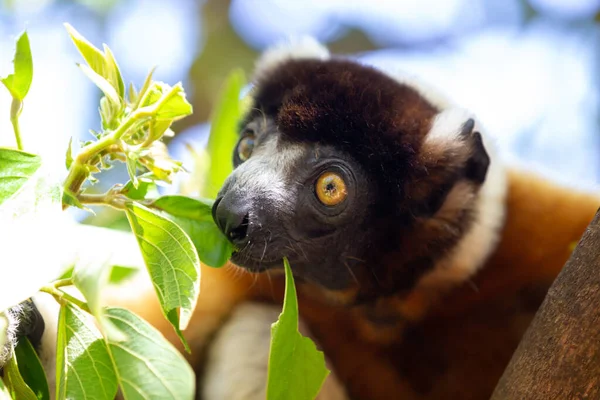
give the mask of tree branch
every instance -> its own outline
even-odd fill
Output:
[[[492,400],[516,399],[536,400],[557,399],[600,399],[600,212],[599,210],[561,272],[551,287],[545,299],[519,345],[492,395]]]

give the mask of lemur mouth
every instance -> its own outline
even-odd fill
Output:
[[[258,273],[263,272],[269,269],[275,269],[283,267],[283,263],[282,259],[275,259],[271,260],[265,259],[257,259],[248,255],[238,251],[234,251],[230,257],[230,261],[239,267],[252,273]]]

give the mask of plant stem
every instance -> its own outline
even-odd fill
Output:
[[[63,186],[65,190],[79,197],[82,186],[89,175],[89,171],[86,167],[89,161],[108,148],[118,143],[118,142],[137,121],[153,116],[153,108],[148,111],[147,107],[137,110],[129,115],[123,123],[113,132],[108,134],[97,141],[89,144],[83,148],[75,158],[69,169],[69,172]],[[63,211],[70,205],[63,203]]]
[[[19,116],[21,112],[22,108],[22,101],[18,99],[13,97],[11,105],[10,116],[10,120],[12,124],[17,144],[17,148],[20,150],[23,150],[23,146],[21,136],[19,122]]]
[[[102,194],[90,194],[82,193],[77,196],[78,200],[83,204],[94,205],[101,205],[110,206],[117,209],[121,210],[125,210],[125,204],[127,199],[123,196],[110,191]]]
[[[64,279],[60,279],[53,282],[52,281],[52,286],[56,288],[67,286],[70,286],[74,284],[72,278],[68,278]]]
[[[69,294],[62,290],[58,289],[53,285],[43,286],[39,291],[47,293],[53,296],[59,304],[64,304],[67,302],[74,304],[84,311],[91,313],[91,312],[86,302],[84,302]]]

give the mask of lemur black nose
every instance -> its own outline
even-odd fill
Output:
[[[240,197],[228,192],[225,196],[218,197],[213,205],[212,212],[213,218],[219,229],[223,232],[230,242],[239,247],[246,244],[248,240],[249,214],[249,207]]]

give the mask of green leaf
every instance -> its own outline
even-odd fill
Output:
[[[17,41],[16,46],[16,50],[13,62],[14,62],[14,73],[9,75],[5,78],[0,79],[0,80],[10,92],[12,97],[22,101],[27,94],[30,88],[33,76],[33,65],[30,45],[27,32],[23,32]]]
[[[50,398],[48,385],[45,373],[40,360],[31,342],[25,337],[21,337],[15,349],[15,356],[17,360],[19,371],[25,382],[31,389],[34,393],[37,399],[44,400],[49,400]]]
[[[272,325],[271,334],[271,343],[268,370],[267,400],[283,399],[294,400],[311,400],[316,397],[329,372],[326,367],[323,353],[318,351],[314,343],[308,338],[301,335],[298,330],[298,307],[293,276],[288,260],[284,259],[285,274],[286,278],[284,303],[282,312],[277,322]]]
[[[109,71],[110,71],[114,74],[110,78],[111,83],[116,84],[115,88],[118,92],[121,98],[124,98],[125,94],[125,86],[118,66],[115,58],[112,52],[108,46],[104,43],[103,47],[105,55],[106,65]]]
[[[156,67],[153,67],[149,72],[146,78],[142,87],[137,95],[137,99],[133,102],[132,107],[133,110],[137,109],[140,105],[151,85],[152,81],[152,77]]]
[[[115,398],[117,391],[117,377],[105,342],[102,336],[88,316],[71,304],[62,305],[59,313],[56,362],[56,399],[104,399],[111,400]]]
[[[13,400],[11,397],[10,393],[6,387],[3,380],[1,378],[0,380],[0,400]]]
[[[152,206],[166,212],[170,218],[184,230],[192,240],[202,262],[212,267],[220,267],[225,264],[231,255],[233,248],[231,244],[218,228],[214,222],[212,215],[212,201],[206,200],[198,200],[183,196],[175,195],[168,195],[156,199],[152,204]]]
[[[196,304],[200,285],[200,263],[192,241],[180,227],[166,218],[140,204],[130,202],[125,210],[133,232],[136,236],[147,268],[156,291],[164,315],[172,324],[183,343],[189,351],[188,345],[181,332],[187,327]]]
[[[69,169],[73,161],[72,150],[72,145],[73,137],[70,137],[67,150],[66,153],[66,166],[67,170]]]
[[[109,340],[109,347],[116,371],[120,380],[119,384],[125,400],[134,399],[165,399],[186,400],[194,398],[196,378],[191,367],[178,351],[153,327],[144,320],[127,310],[120,308],[108,308],[107,314],[112,323],[125,333],[128,339],[122,342],[113,342]]]
[[[98,257],[90,258],[80,258],[76,262],[73,272],[73,280],[74,284],[83,295],[87,301],[88,306],[91,312],[99,323],[102,330],[106,336],[116,340],[124,340],[125,336],[105,318],[104,310],[101,304],[101,291],[107,285],[111,271],[109,263],[109,256],[103,259]]]
[[[157,185],[151,180],[141,177],[136,177],[137,183],[137,189],[134,185],[133,181],[130,180],[121,190],[121,193],[133,200],[141,200],[145,199],[148,195],[148,193],[158,193]]]
[[[239,69],[235,69],[228,77],[221,92],[221,96],[211,118],[211,128],[207,148],[210,159],[210,164],[206,181],[201,196],[209,198],[215,198],[219,190],[227,177],[233,171],[232,158],[232,152],[238,140],[238,136],[237,125],[241,116],[240,99],[239,100],[240,93],[245,81],[244,72]]]
[[[94,211],[87,207],[82,203],[80,201],[76,196],[67,189],[68,190],[64,190],[62,199],[62,203],[71,206],[76,207],[83,210],[91,213],[95,215]]]
[[[165,121],[163,120],[173,121],[192,114],[193,110],[192,106],[186,99],[184,90],[180,82],[176,84],[164,95],[165,101],[160,100],[160,106],[157,110],[155,118],[158,121]],[[166,84],[164,89],[169,88]]]
[[[0,204],[17,193],[22,186],[31,178],[40,167],[42,162],[39,156],[21,151],[12,149],[0,148]]]
[[[139,269],[134,267],[122,266],[118,265],[114,265],[111,269],[110,277],[109,278],[109,282],[113,284],[117,284],[131,277],[140,271]]]
[[[108,281],[112,284],[118,284],[125,280],[129,278],[140,271],[137,267],[114,265],[110,270],[110,275]],[[67,268],[58,279],[68,279],[72,277],[74,268],[72,265],[71,267]],[[125,215],[124,218],[123,216],[129,229],[129,225]],[[0,333],[2,332],[0,329]],[[1,330],[1,324],[0,327]]]
[[[127,171],[128,173],[134,189],[138,189],[139,185],[139,182],[137,176],[137,156],[134,155],[136,154],[131,153],[127,155],[126,163]]]
[[[100,75],[87,65],[81,64],[76,64],[92,82],[98,86],[108,99],[115,108],[120,108],[121,103],[119,95],[115,89],[110,83],[110,82]]]
[[[6,386],[13,399],[33,400],[37,400],[37,396],[30,387],[26,384],[21,375],[16,357],[13,356],[4,366],[4,374],[3,379]]]
[[[73,42],[91,69],[98,75],[104,78],[118,94],[122,99],[124,95],[124,84],[118,67],[110,49],[104,45],[105,54],[93,45],[78,32],[69,24],[65,22],[65,26]]]
[[[184,90],[180,82],[172,87],[164,82],[152,82],[143,95],[140,101],[140,106],[146,108],[153,113],[155,121],[174,121],[191,114],[193,110],[191,105],[186,99]],[[143,90],[147,87],[145,83]]]

